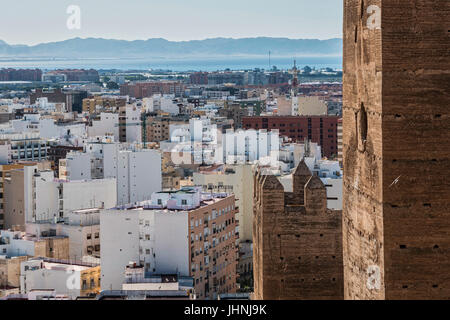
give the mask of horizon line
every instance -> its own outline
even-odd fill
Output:
[[[326,41],[339,39],[340,40],[344,39],[341,37],[333,37],[324,39],[314,38],[293,38],[285,37],[263,36],[254,36],[252,37],[243,37],[239,38],[231,37],[210,37],[201,39],[181,40],[170,40],[165,38],[159,37],[143,39],[133,39],[135,40],[113,38],[91,37],[77,37],[67,38],[63,40],[57,40],[46,42],[41,42],[33,44],[26,44],[22,43],[14,44],[8,43],[7,41],[0,39],[0,41],[10,46],[24,46],[31,47],[39,45],[56,43],[68,41],[73,40],[104,40],[115,41],[136,42],[141,41],[143,42],[153,40],[163,40],[169,42],[178,43],[199,41],[218,40],[218,39],[231,40],[261,39],[263,38],[268,39],[283,39],[296,41],[299,40],[311,40]]]

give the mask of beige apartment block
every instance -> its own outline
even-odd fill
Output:
[[[193,185],[202,186],[204,192],[227,192],[235,194],[236,200],[236,205],[239,209],[239,211],[236,215],[239,225],[240,242],[252,241],[253,209],[252,193],[253,191],[253,165],[230,165],[203,169],[199,172],[194,172],[193,177]]]

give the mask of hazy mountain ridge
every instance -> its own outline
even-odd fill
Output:
[[[32,46],[20,45],[9,45],[0,39],[0,57],[21,58],[31,58],[35,57],[44,58],[141,58],[158,57],[197,56],[210,57],[214,56],[235,55],[259,56],[268,55],[269,50],[275,56],[314,56],[318,55],[333,56],[342,56],[342,39],[335,38],[327,40],[307,39],[295,39],[260,37],[258,38],[244,38],[240,39],[224,38],[217,38],[202,40],[183,41],[177,42],[158,38],[152,39],[131,41],[96,38],[75,38],[58,42],[44,43]]]

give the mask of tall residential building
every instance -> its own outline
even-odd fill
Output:
[[[344,81],[343,124],[344,190],[343,231],[345,298],[350,299],[448,299],[450,295],[450,281],[446,272],[450,263],[450,221],[449,217],[450,187],[447,177],[450,172],[450,130],[449,126],[450,58],[449,24],[450,18],[450,1],[444,0],[401,1],[386,0],[364,1],[346,0],[344,14]]]
[[[119,130],[119,113],[105,112],[101,112],[100,115],[91,121],[89,126],[87,126],[87,133],[90,138],[109,136],[107,137],[114,137],[114,141],[120,141]]]
[[[8,178],[12,177],[10,171],[13,170],[17,169],[21,169],[25,166],[34,166],[38,164],[35,162],[27,162],[25,163],[20,163],[8,165],[0,165],[0,230],[5,228],[5,220],[4,222],[5,214],[5,181],[7,181],[7,177]],[[48,163],[43,163],[44,167],[46,164],[49,168],[50,164]]]
[[[239,209],[236,214],[236,218],[239,222],[239,236],[240,241],[252,241],[253,211],[253,203],[252,199],[253,185],[253,169],[251,164],[240,164],[242,165],[213,166],[209,168],[208,167],[193,173],[193,184],[197,186],[202,186],[204,192],[222,192],[233,193],[236,198],[236,205]]]
[[[127,100],[125,97],[107,96],[95,96],[89,98],[83,99],[82,104],[82,111],[91,114],[95,113],[99,111],[115,111],[122,107],[126,105]]]
[[[286,192],[275,175],[265,175],[262,167],[254,176],[254,208],[253,241],[254,291],[255,299],[272,300],[298,299],[305,300],[332,299],[344,299],[343,278],[342,239],[342,211],[335,211],[327,209],[327,193],[324,185],[318,176],[312,174],[303,160],[297,168],[293,175],[293,192]]]
[[[151,194],[161,190],[162,185],[161,168],[161,154],[159,151],[150,149],[122,150],[120,144],[111,142],[95,141],[86,144],[86,152],[70,152],[65,159],[60,160],[60,179],[71,181],[96,179],[105,179],[114,178],[117,184],[117,203],[120,205],[142,201],[150,198]]]
[[[159,116],[155,114],[151,114],[147,113],[142,116],[142,130],[143,142],[146,143],[158,142],[170,140],[170,125],[180,125],[189,123],[189,116]]]
[[[79,147],[70,145],[61,145],[57,144],[53,145],[53,143],[48,151],[48,158],[51,163],[51,169],[54,171],[56,176],[59,176],[59,162],[61,159],[65,159],[68,153],[72,151],[83,151],[83,147]]]
[[[143,105],[146,111],[146,112],[168,114],[176,116],[176,115],[180,114],[180,107],[183,106],[183,102],[175,98],[175,95],[167,95],[155,94],[154,96],[148,97],[142,99]]]
[[[74,210],[103,207],[108,209],[117,205],[116,179],[105,179],[70,181],[63,181],[54,179],[54,172],[50,170],[42,170],[37,166],[24,166],[23,168],[11,170],[9,177],[5,178],[4,189],[5,187],[4,208],[4,224],[6,228],[11,228],[17,226],[24,226],[26,222],[53,221],[66,218],[68,214]]]
[[[142,143],[142,134],[141,113],[140,109],[133,105],[128,105],[123,107],[120,107],[119,112],[118,127],[119,125],[119,141],[126,143]]]
[[[121,290],[124,282],[124,270],[131,260],[144,267],[145,275],[174,274],[193,277],[195,293],[199,299],[215,299],[219,293],[233,293],[237,291],[236,276],[238,248],[237,244],[239,236],[236,216],[235,197],[227,194],[202,193],[200,187],[186,187],[176,191],[154,193],[149,201],[102,211],[100,215],[102,290]]]

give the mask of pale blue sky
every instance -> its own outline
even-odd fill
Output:
[[[154,38],[163,38],[175,41],[223,37],[239,38],[260,36],[297,38],[311,38],[326,39],[342,36],[342,0],[186,0],[26,0],[4,0],[1,6],[0,31],[0,39],[12,44],[32,44],[64,40],[75,37],[96,37],[131,40]],[[81,9],[81,30],[70,30],[65,26],[68,15],[65,11],[69,5],[79,5]]]

